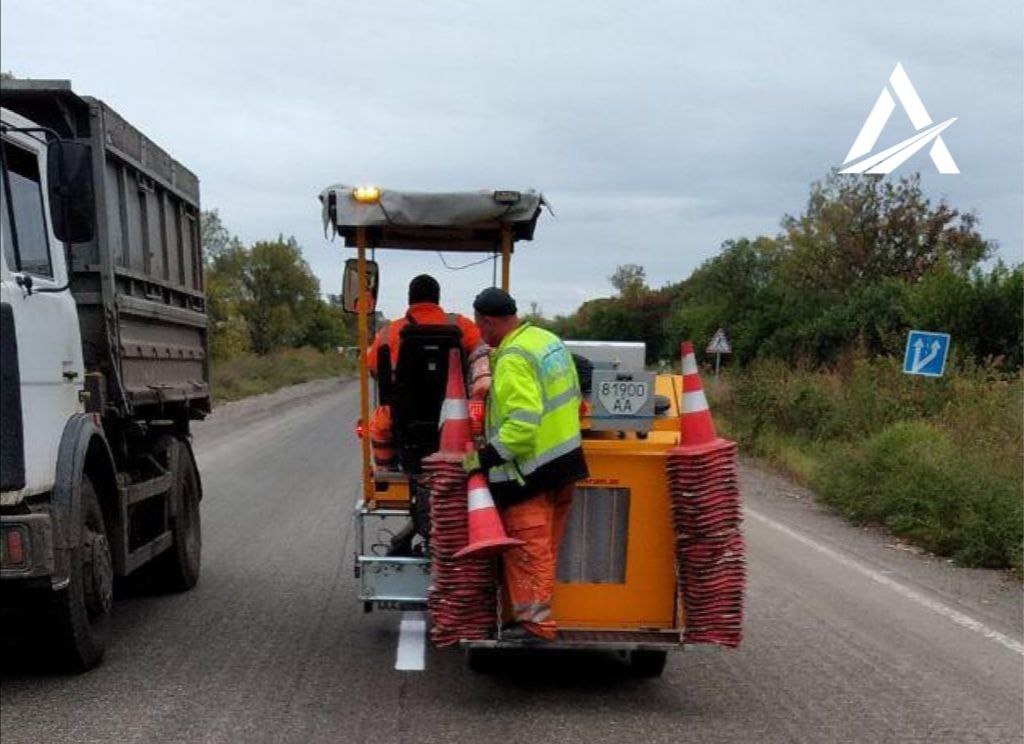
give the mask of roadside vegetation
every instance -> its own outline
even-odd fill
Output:
[[[777,236],[733,239],[685,280],[656,289],[649,288],[641,265],[620,266],[611,279],[616,295],[586,302],[573,315],[546,319],[537,311],[534,318],[567,338],[646,341],[649,363],[677,363],[679,341],[690,337],[701,349],[719,326],[728,332],[733,348],[718,385],[712,387],[712,405],[721,426],[752,453],[766,457],[812,487],[823,501],[854,522],[880,524],[901,538],[964,565],[1020,569],[1024,527],[1022,352],[1024,268],[993,260],[995,246],[982,236],[976,216],[928,199],[915,176],[898,180],[832,175],[813,186],[804,213],[784,218]],[[905,376],[901,368],[908,329],[950,332],[953,350],[944,377],[936,379]]]
[[[898,536],[937,555],[950,556],[960,565],[1020,569],[1024,519],[1021,453],[1024,449],[1021,413],[1023,408],[1021,371],[1007,372],[997,366],[960,362],[940,380],[903,375],[901,360],[889,357],[871,358],[852,354],[825,370],[793,369],[776,360],[760,360],[741,370],[729,370],[717,384],[709,384],[713,409],[726,434],[743,442],[751,453],[768,458],[815,491],[820,499],[854,522],[880,524]]]
[[[261,394],[272,392],[283,387],[322,378],[347,376],[353,372],[354,366],[350,359],[334,352],[322,352],[313,348],[306,347],[294,349],[282,349],[263,355],[245,353],[215,362],[212,368],[213,391],[215,402],[221,403]]]
[[[352,360],[341,352],[343,347],[353,343],[354,331],[336,296],[321,297],[319,282],[306,263],[294,238],[259,241],[247,247],[224,226],[216,210],[202,214],[202,237],[205,259],[205,277],[210,325],[211,376],[215,403],[270,392],[285,386],[314,379],[351,374]]]

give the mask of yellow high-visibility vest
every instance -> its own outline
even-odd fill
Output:
[[[578,376],[571,355],[557,335],[528,323],[524,323],[506,337],[492,355],[492,385],[487,402],[487,441],[506,462],[489,469],[488,478],[494,484],[515,482],[521,486],[545,487],[586,476],[586,468],[582,457],[579,412],[581,394]]]

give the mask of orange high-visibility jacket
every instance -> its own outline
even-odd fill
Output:
[[[454,320],[462,332],[462,346],[469,357],[483,345],[482,337],[478,328],[473,321],[461,315],[454,314],[454,319],[438,305],[430,302],[411,304],[405,317],[393,321],[379,331],[368,351],[368,365],[373,376],[377,375],[377,357],[379,348],[384,344],[389,344],[392,365],[392,369],[397,368],[402,329],[409,323],[408,317],[412,317],[418,325],[448,325]]]

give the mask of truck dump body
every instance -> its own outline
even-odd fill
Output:
[[[0,104],[63,136],[86,142],[92,147],[96,229],[93,242],[73,245],[71,259],[71,289],[78,306],[89,392],[91,408],[136,418],[200,417],[210,406],[206,302],[204,295],[199,216],[199,185],[197,177],[100,100],[75,95],[66,81],[4,80],[0,86]]]

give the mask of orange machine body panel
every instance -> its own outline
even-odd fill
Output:
[[[603,519],[628,519],[625,529],[625,567],[612,565],[613,577],[605,576],[601,582],[564,581],[562,574],[556,586],[553,611],[558,624],[565,629],[681,629],[681,612],[677,615],[674,539],[665,468],[666,453],[677,441],[674,433],[653,431],[645,440],[628,433],[621,440],[613,433],[583,440],[591,478],[578,485],[576,500],[586,499],[586,489],[602,489],[601,496],[617,490],[621,503],[624,490],[628,502],[627,515],[619,504],[615,516],[598,515]],[[573,539],[571,520],[563,550],[579,550],[580,539]],[[611,530],[601,529],[602,539]],[[585,526],[583,540],[589,539]],[[592,524],[580,519],[580,524]]]

